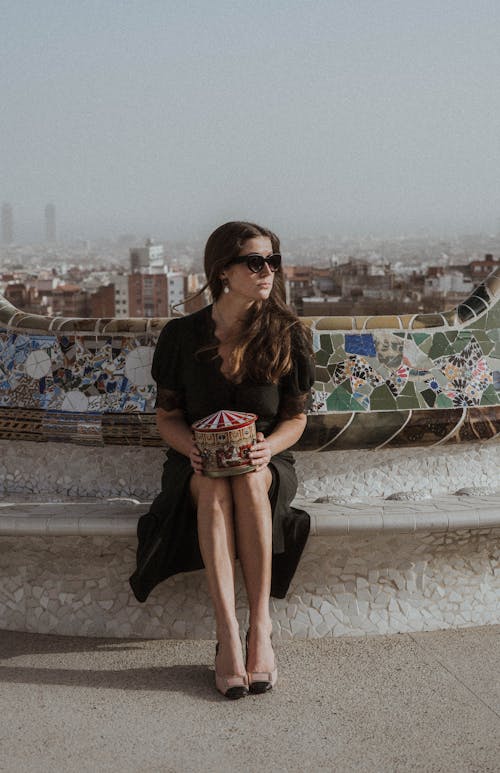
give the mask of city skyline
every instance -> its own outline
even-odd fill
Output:
[[[45,229],[40,213],[48,200],[56,205],[58,239],[109,237],[128,232],[168,239],[204,239],[219,222],[241,218],[257,220],[288,236],[348,233],[390,235],[422,232],[440,234],[500,231],[500,182],[496,173],[500,158],[500,93],[498,89],[500,8],[495,2],[381,3],[315,0],[309,3],[256,0],[249,15],[247,3],[217,1],[209,7],[198,0],[179,8],[171,2],[138,5],[50,0],[44,5],[29,0],[0,8],[0,35],[3,55],[1,73],[3,101],[0,155],[0,200],[13,206],[15,238],[21,241],[40,241]]]

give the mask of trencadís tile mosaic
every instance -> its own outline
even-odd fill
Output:
[[[316,380],[308,426],[297,448],[305,450],[343,448],[377,448],[383,445],[422,445],[492,438],[500,432],[500,274],[495,272],[456,309],[440,314],[386,317],[320,318],[305,320],[312,328],[316,362]],[[0,398],[0,437],[46,440],[69,440],[76,443],[162,445],[154,423],[155,388],[150,371],[155,342],[166,320],[75,320],[59,318],[49,321],[19,311],[0,298]]]

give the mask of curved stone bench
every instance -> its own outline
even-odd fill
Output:
[[[499,503],[496,494],[460,498],[449,494],[463,487],[500,489],[500,271],[496,270],[455,309],[434,314],[309,319],[316,351],[315,404],[299,447],[299,498],[312,517],[312,533],[287,599],[271,601],[277,637],[386,633],[500,622]],[[154,388],[149,371],[154,344],[166,320],[52,319],[24,313],[0,297],[0,491],[4,493],[4,506],[0,507],[0,626],[19,630],[108,636],[215,637],[214,621],[203,572],[175,576],[155,589],[145,605],[137,604],[126,583],[134,562],[136,519],[160,483],[162,445],[154,423]],[[238,612],[242,625],[246,625],[246,600],[240,575],[237,588]],[[389,501],[397,493],[432,496],[418,501]]]
[[[311,536],[287,599],[271,601],[276,637],[311,637],[412,631],[500,622],[500,492],[489,494],[462,496],[444,496],[418,501],[399,501],[373,497],[352,504],[296,500],[297,505],[307,508],[312,518]],[[126,583],[134,563],[136,518],[147,510],[147,505],[131,498],[112,498],[102,501],[4,502],[0,508],[0,616],[3,628],[61,634],[128,637],[215,638],[215,623],[203,571],[174,576],[154,590],[146,604],[137,604]],[[242,627],[248,624],[242,579],[238,568],[237,597],[238,614]]]
[[[409,499],[384,499],[373,497],[357,502],[316,502],[298,498],[294,502],[295,506],[307,510],[311,518],[310,537],[334,537],[364,533],[393,533],[440,532],[500,528],[500,492],[486,494],[448,495],[416,501]],[[103,501],[19,502],[0,502],[0,537],[70,537],[117,536],[135,537],[138,517],[147,511],[150,503],[126,498],[111,498]]]

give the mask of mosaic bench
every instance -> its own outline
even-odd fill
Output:
[[[435,315],[308,319],[313,332],[317,366],[314,406],[298,448],[299,500],[312,515],[313,531],[288,598],[271,602],[277,637],[382,633],[500,622],[499,516],[500,346],[500,276],[496,272],[455,309]],[[36,317],[18,310],[0,298],[0,491],[5,492],[0,514],[0,626],[20,630],[110,636],[157,636],[214,638],[215,628],[203,572],[174,577],[155,590],[145,605],[138,605],[129,592],[127,578],[134,557],[136,520],[145,500],[153,497],[160,478],[162,444],[154,423],[154,387],[149,372],[154,343],[166,320],[90,320]],[[238,611],[245,625],[245,599],[240,576],[238,586]],[[452,496],[463,486],[473,489],[471,497]],[[397,494],[411,496],[409,501],[387,500]]]
[[[316,377],[314,401],[305,432],[298,445],[298,450],[373,449],[456,443],[495,437],[500,431],[500,270],[496,270],[459,306],[444,313],[364,317],[329,317],[305,319],[312,329],[316,354]],[[50,318],[22,313],[0,296],[0,438],[38,441],[62,441],[92,445],[161,445],[154,418],[155,386],[149,373],[154,345],[166,319],[86,319]]]
[[[287,599],[271,599],[275,638],[378,634],[496,623],[500,622],[500,494],[463,496],[444,496],[425,501],[390,501],[377,499],[349,504],[306,502],[312,518],[312,534]],[[203,571],[175,576],[155,589],[145,604],[137,604],[126,583],[134,562],[135,529],[138,516],[145,510],[145,504],[132,500],[113,500],[96,502],[70,501],[50,503],[17,502],[0,506],[0,614],[1,628],[59,634],[122,637],[215,638],[215,623]],[[237,568],[237,610],[242,630],[248,625],[242,578]]]

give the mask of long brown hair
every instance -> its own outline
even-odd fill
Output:
[[[274,276],[273,286],[268,299],[254,302],[247,313],[240,330],[230,339],[233,347],[228,367],[228,376],[237,381],[247,380],[262,383],[275,383],[292,368],[293,351],[298,348],[312,355],[312,348],[309,332],[286,304],[286,297],[283,271],[280,266]],[[224,290],[220,274],[240,253],[242,247],[247,240],[262,236],[270,239],[273,252],[280,252],[280,241],[276,234],[270,230],[254,223],[243,221],[231,221],[220,226],[209,237],[205,246],[204,263],[207,282],[215,302]]]

